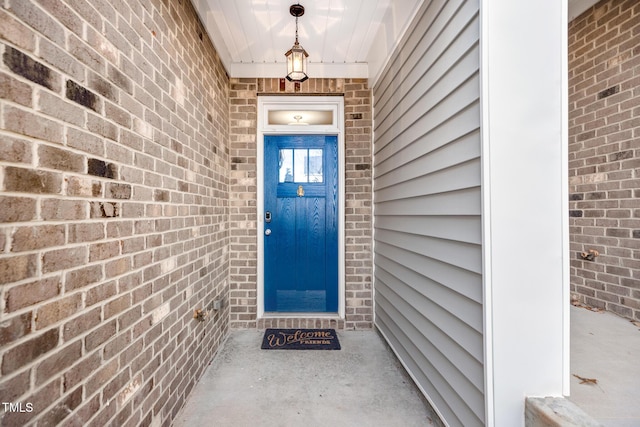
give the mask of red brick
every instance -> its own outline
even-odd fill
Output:
[[[109,420],[115,416],[117,408],[116,405],[110,405],[101,408],[103,409],[93,417],[90,422],[86,424],[86,427],[102,427],[108,425],[115,425],[117,424],[112,424]]]
[[[53,277],[39,280],[22,285],[12,287],[6,291],[6,308],[8,312],[13,312],[19,309],[33,305],[52,298],[59,295],[61,288],[60,277]],[[11,261],[15,261],[14,257]]]
[[[41,385],[54,375],[68,368],[76,362],[80,357],[82,353],[82,345],[81,341],[77,341],[60,349],[51,355],[37,366],[36,371],[36,385]]]
[[[30,371],[26,371],[8,380],[0,381],[0,402],[17,402],[19,397],[26,393],[29,389],[30,385]]]
[[[69,224],[68,241],[70,243],[74,243],[89,242],[99,240],[105,237],[104,225],[101,223],[92,222],[92,223]]]
[[[38,53],[40,58],[46,63],[50,65],[55,69],[59,70],[63,73],[80,80],[84,78],[84,71],[80,64],[68,54],[67,54],[65,50],[45,38],[39,38],[39,49]]]
[[[121,332],[112,339],[107,342],[104,347],[103,354],[103,360],[108,360],[118,355],[125,348],[130,344],[131,340],[131,330],[127,331]],[[126,364],[121,366],[127,366]]]
[[[85,160],[84,156],[62,149],[50,146],[42,145],[38,148],[39,167],[80,173],[84,171],[84,164]]]
[[[70,340],[91,330],[101,323],[102,320],[101,315],[101,307],[96,307],[96,308],[88,312],[82,314],[67,321],[63,326],[63,338],[65,342]]]
[[[86,336],[85,341],[85,347],[86,351],[91,351],[103,344],[113,336],[116,332],[116,322],[117,321],[113,320],[105,323],[93,332]]]
[[[20,197],[0,196],[0,205],[3,207],[0,210],[0,222],[19,222],[28,221],[34,219],[36,214],[36,199],[26,198]]]
[[[84,152],[90,154],[102,157],[104,156],[105,150],[104,142],[103,138],[84,131],[72,128],[67,128],[67,145],[72,148],[75,148]]]
[[[131,199],[131,185],[127,184],[119,183],[108,183],[106,189],[106,193],[105,197],[113,199]]]
[[[131,378],[130,373],[128,369],[122,371],[105,386],[103,390],[103,399],[108,400],[115,396],[116,392],[118,391],[128,383]]]
[[[105,304],[104,309],[104,318],[105,320],[126,310],[131,306],[131,294],[125,294]]]
[[[50,94],[46,92],[42,92],[38,100],[38,108],[40,112],[52,118],[58,119],[68,124],[72,124],[80,127],[84,127],[86,119],[83,109],[79,106],[63,98],[58,95]]]
[[[0,21],[2,24],[0,27],[0,38],[10,42],[28,51],[33,51],[35,47],[35,33],[3,10],[0,10]]]
[[[102,283],[97,285],[86,291],[85,303],[86,307],[102,302],[112,297],[117,294],[117,289],[115,281],[109,281],[111,282]]]
[[[109,103],[105,103],[105,116],[110,119],[122,126],[126,128],[131,128],[131,117],[129,113],[113,104]]]
[[[0,98],[6,100],[10,101],[29,107],[32,105],[32,91],[31,86],[14,78],[7,74],[0,72]]]
[[[41,356],[55,348],[58,343],[59,334],[58,329],[52,329],[44,333],[34,337],[7,351],[4,355],[2,361],[2,374],[6,375],[37,359]]]
[[[101,407],[100,402],[100,398],[99,393],[92,398],[88,400],[85,399],[80,407],[76,412],[76,416],[80,424],[84,426],[88,424],[88,420],[92,417],[97,413],[98,413]]]
[[[92,132],[98,136],[102,136],[111,140],[117,141],[118,137],[118,127],[111,122],[105,120],[98,116],[94,114],[89,114],[87,120],[87,129]]]
[[[59,300],[49,303],[38,308],[36,314],[36,327],[38,330],[43,329],[62,320],[72,316],[82,308],[82,297],[80,293],[76,293]]]
[[[13,13],[29,26],[49,39],[60,45],[64,45],[64,40],[65,36],[63,27],[54,19],[46,13],[35,4],[31,2],[12,1],[10,5],[9,10]]]
[[[69,220],[81,220],[87,218],[87,202],[79,200],[69,200],[59,199],[45,199],[41,201],[41,218],[46,221]]]
[[[65,392],[72,389],[83,382],[84,382],[94,373],[100,368],[102,361],[98,351],[84,357],[82,360],[75,360],[76,363],[73,368],[67,371],[63,375],[63,386]],[[91,390],[87,390],[87,395],[91,394]]]
[[[141,308],[139,305],[132,308],[118,317],[118,330],[123,331],[127,329],[134,324],[142,317]]]
[[[7,135],[0,135],[0,160],[13,163],[30,163],[32,159],[31,147],[32,147],[30,142],[20,139],[11,137]]]
[[[62,184],[62,177],[59,173],[12,167],[5,168],[5,190],[10,191],[39,194],[51,193],[54,194],[60,193]]]
[[[0,325],[0,346],[3,346],[31,333],[32,312],[27,312],[4,320]]]
[[[99,265],[92,265],[68,272],[65,275],[65,292],[69,292],[97,282],[101,280],[103,275],[102,272],[102,267]]]
[[[38,2],[44,10],[48,12],[66,27],[77,35],[82,35],[82,29],[83,27],[82,22],[72,10],[64,4],[56,0],[39,0]]]
[[[87,254],[87,247],[74,247],[72,248],[68,248],[46,252],[43,256],[42,262],[43,266],[42,268],[44,273],[47,273],[75,267],[86,264]]]
[[[28,226],[17,228],[12,237],[12,244],[11,248],[12,252],[19,252],[40,249],[55,246],[62,246],[65,242],[65,229],[64,225],[47,225],[43,226]]]
[[[89,88],[108,99],[114,102],[118,102],[119,94],[116,88],[112,84],[102,77],[94,72],[90,72],[89,75],[88,84]]]
[[[30,57],[21,51],[10,46],[6,46],[3,56],[3,61],[9,70],[18,75],[54,91],[58,90],[59,76],[48,67]]]
[[[132,253],[139,252],[145,249],[145,237],[133,237],[135,238],[126,239],[122,240],[122,249],[123,253]]]
[[[96,112],[100,113],[102,109],[102,104],[100,98],[96,94],[70,79],[66,81],[66,87],[65,96],[70,100],[80,105],[88,108]]]
[[[66,396],[65,396],[53,406],[49,411],[39,418],[38,423],[42,425],[61,425],[82,402],[82,387],[78,387],[78,388]],[[70,424],[79,422],[72,416],[63,424]]]
[[[109,262],[105,265],[105,273],[107,278],[115,277],[126,273],[130,271],[131,267],[131,262],[130,258],[126,257]]]
[[[101,74],[104,74],[105,68],[105,60],[94,50],[82,40],[74,35],[70,35],[68,38],[68,48],[70,53],[81,62],[95,71]],[[93,29],[89,30],[93,32]]]
[[[100,197],[102,194],[102,183],[98,181],[89,178],[79,177],[72,176],[68,178],[67,191],[67,195],[71,196],[88,197]]]
[[[90,250],[89,261],[93,262],[112,258],[120,254],[120,242],[116,241],[111,241],[109,242],[103,242],[94,244],[90,246]]]
[[[62,143],[63,129],[61,124],[30,112],[9,106],[4,106],[4,121],[6,130],[23,135],[32,137],[56,143]]]

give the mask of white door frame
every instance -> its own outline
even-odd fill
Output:
[[[279,317],[307,317],[312,318],[325,317],[345,319],[345,297],[346,293],[345,276],[345,148],[344,127],[344,98],[340,96],[258,96],[256,173],[257,189],[257,319],[268,317],[272,318]],[[304,134],[327,135],[336,135],[338,147],[338,280],[338,313],[265,313],[264,308],[264,135],[302,135]],[[302,111],[331,111],[333,119],[331,124],[321,125],[304,125],[270,124],[268,120],[268,112],[273,110]]]

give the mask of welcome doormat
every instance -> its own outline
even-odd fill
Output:
[[[263,339],[261,349],[294,350],[340,350],[341,348],[337,335],[334,329],[266,329]]]

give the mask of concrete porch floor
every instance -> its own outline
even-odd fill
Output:
[[[263,330],[234,330],[188,398],[187,404],[173,422],[175,427],[202,425],[221,427],[266,426],[419,426],[440,425],[438,420],[376,331],[338,331],[342,351],[306,351],[260,350]],[[611,313],[590,311],[584,308],[571,307],[571,401],[606,427],[640,427],[640,329],[632,323]],[[582,384],[574,374],[584,378],[597,379],[597,384]]]
[[[437,420],[395,357],[375,331],[337,331],[342,349],[338,351],[322,350],[260,350],[264,330],[234,330],[229,337],[191,394],[185,406],[174,421],[174,426],[213,426],[218,427],[267,426],[370,426],[401,427],[438,425]]]
[[[571,394],[569,399],[592,417],[607,427],[640,427],[640,328],[627,320],[607,312],[594,312],[580,307],[571,307]],[[597,384],[583,383],[574,375],[597,380]]]

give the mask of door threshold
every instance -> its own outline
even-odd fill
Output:
[[[342,320],[342,319],[337,312],[331,313],[320,313],[298,312],[289,312],[285,313],[273,312],[265,312],[262,317],[263,319],[290,318],[301,318],[316,319],[320,318],[325,319],[331,319]]]

